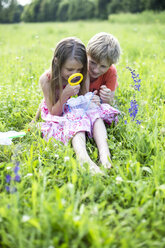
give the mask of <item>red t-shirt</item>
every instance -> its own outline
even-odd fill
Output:
[[[115,89],[116,89],[118,85],[117,78],[117,71],[115,66],[113,65],[111,65],[107,72],[102,75],[95,80],[96,81],[90,82],[90,91],[92,91],[92,92],[96,90],[100,91],[99,90],[102,85],[106,85],[111,91],[115,91]]]

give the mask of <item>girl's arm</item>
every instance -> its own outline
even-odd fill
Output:
[[[40,116],[41,113],[41,109],[40,104],[36,114],[35,119],[36,120],[38,120]]]
[[[62,115],[63,111],[63,106],[71,96],[76,95],[78,94],[80,87],[80,85],[74,86],[70,86],[70,84],[68,84],[62,92],[60,99],[53,105],[52,104],[50,100],[51,99],[50,96],[51,89],[50,80],[47,75],[47,73],[44,73],[40,78],[39,82],[40,80],[41,87],[43,91],[45,101],[47,106],[50,113],[50,114],[59,116]]]

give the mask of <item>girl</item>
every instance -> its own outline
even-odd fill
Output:
[[[59,42],[56,47],[52,61],[51,68],[42,75],[39,80],[43,93],[44,99],[40,106],[41,110],[41,118],[46,121],[41,124],[41,130],[43,137],[47,140],[52,137],[66,144],[72,138],[72,144],[74,149],[76,153],[77,158],[82,162],[88,162],[90,166],[91,171],[98,173],[101,173],[101,171],[97,165],[91,160],[86,150],[85,132],[88,132],[91,136],[91,124],[88,116],[84,114],[84,110],[80,108],[70,112],[66,105],[67,101],[71,96],[79,94],[80,95],[85,94],[87,91],[86,87],[87,63],[87,59],[86,50],[84,45],[79,39],[70,37],[72,38],[66,38]],[[84,78],[83,82],[79,85],[73,86],[68,85],[68,79],[72,74],[79,72],[83,74]]]

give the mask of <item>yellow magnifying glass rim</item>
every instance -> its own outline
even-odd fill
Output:
[[[71,86],[74,86],[80,84],[83,79],[83,75],[80,73],[75,73],[73,74],[69,77],[68,82]],[[79,81],[78,81],[74,83],[70,81],[75,77],[78,77],[79,76],[80,77]]]

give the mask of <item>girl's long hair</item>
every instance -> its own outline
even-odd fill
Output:
[[[62,84],[61,70],[67,59],[74,59],[82,63],[83,67],[82,73],[84,78],[80,85],[80,90],[79,94],[85,94],[87,90],[86,89],[85,83],[87,74],[87,57],[85,45],[77,38],[73,37],[69,37],[62,40],[57,44],[52,61],[51,72],[52,76],[51,77],[50,85],[51,83],[50,92],[50,101],[52,102],[52,106],[55,104],[60,97],[62,92],[63,87]]]

